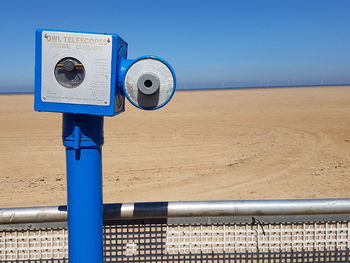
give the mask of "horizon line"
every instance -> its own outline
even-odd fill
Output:
[[[317,87],[338,86],[350,86],[350,83],[345,83],[343,84],[315,84],[295,85],[273,85],[253,86],[232,87],[227,87],[207,88],[178,88],[175,90],[180,91],[193,91],[212,90],[224,90],[245,89],[256,89],[283,88],[288,88],[309,87]],[[0,91],[0,95],[25,95],[34,94],[34,91],[15,91],[11,92],[7,91],[3,92]]]

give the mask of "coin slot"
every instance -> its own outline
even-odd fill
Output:
[[[75,88],[79,86],[84,80],[85,76],[85,69],[83,65],[78,59],[71,57],[66,57],[57,62],[54,72],[56,80],[59,84],[66,88]]]

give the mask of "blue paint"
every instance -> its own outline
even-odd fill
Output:
[[[102,153],[101,149],[103,142],[103,116],[63,114],[63,143],[66,148],[67,189],[68,205],[68,229],[69,251],[69,263],[103,263],[103,205],[102,182]]]
[[[42,101],[41,96],[42,55],[42,31],[66,32],[70,32],[94,34],[105,35],[100,33],[82,32],[56,30],[38,29],[36,30],[35,63],[35,90],[34,107],[36,111],[43,111],[58,112],[80,114],[89,114],[105,116],[113,116],[124,111],[124,97],[119,95],[122,94],[122,87],[117,84],[117,76],[116,72],[119,67],[120,59],[126,58],[126,51],[121,52],[121,50],[127,50],[127,43],[120,37],[116,34],[107,34],[112,36],[112,46],[111,75],[110,105],[106,106],[100,105],[72,104],[66,103],[59,103]],[[119,94],[117,98],[122,101],[118,104],[115,97]]]

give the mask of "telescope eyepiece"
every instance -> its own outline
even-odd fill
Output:
[[[176,83],[174,71],[168,63],[162,59],[152,56],[144,56],[146,57],[141,57],[134,60],[128,60],[124,62],[126,72],[125,73],[123,89],[125,95],[130,102],[137,107],[146,110],[153,110],[161,108],[171,100],[176,88]]]
[[[151,95],[158,91],[160,87],[160,81],[158,77],[154,74],[150,73],[146,73],[142,75],[141,75],[138,80],[137,82],[138,90],[144,94],[145,95]]]

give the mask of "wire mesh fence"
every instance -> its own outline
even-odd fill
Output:
[[[110,222],[104,226],[104,262],[111,262],[265,262],[350,262],[350,217],[349,220],[335,221],[289,222],[266,222],[254,221],[250,223],[242,222],[213,222],[198,222],[194,219],[187,223],[183,222],[176,223],[165,220],[127,220]],[[68,248],[67,227],[61,223],[52,223],[44,225],[13,225],[0,229],[0,262],[68,262]]]
[[[8,229],[4,229],[0,231],[0,262],[28,262],[32,261],[43,262],[67,262],[68,248],[67,227],[59,227],[52,225],[52,227],[36,227],[20,228],[16,229],[15,227]],[[50,261],[44,261],[46,260],[52,260]]]

